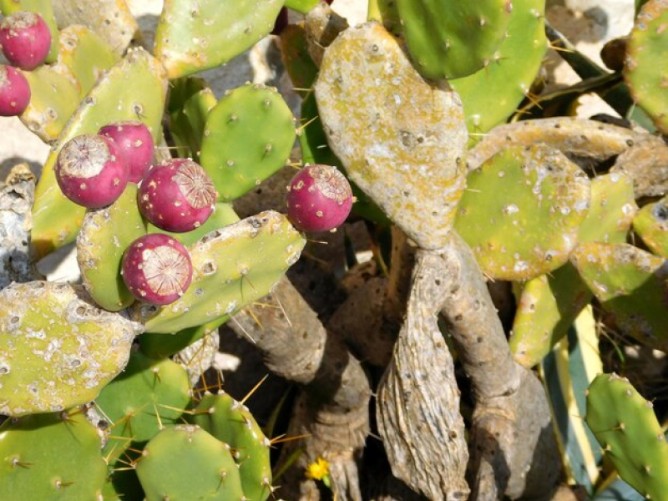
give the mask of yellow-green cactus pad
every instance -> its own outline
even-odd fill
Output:
[[[664,0],[649,0],[643,6],[636,19],[634,27],[628,39],[624,72],[624,76],[634,99],[652,119],[657,128],[665,134],[668,133],[668,66],[662,62],[668,49],[668,31],[666,27],[668,23],[668,2]]]
[[[633,229],[652,252],[667,259],[668,257],[668,197],[664,197],[659,201],[645,205],[637,214],[633,221]]]
[[[131,49],[121,61],[110,69],[97,83],[79,107],[59,136],[58,143],[51,152],[44,166],[42,174],[36,189],[33,217],[32,243],[37,256],[40,257],[73,240],[76,236],[85,214],[85,209],[68,200],[62,193],[56,181],[54,167],[60,148],[70,139],[83,133],[96,133],[100,127],[109,123],[130,120],[141,120],[149,127],[155,139],[160,138],[162,118],[167,90],[167,81],[164,69],[156,59],[142,49]]]
[[[514,280],[527,280],[556,269],[566,262],[577,241],[578,229],[588,212],[590,197],[590,182],[582,170],[558,151],[543,145],[528,147],[510,147],[490,158],[468,176],[468,186],[459,205],[455,227],[459,233],[471,247],[484,273],[495,279]]]
[[[170,79],[186,76],[227,62],[256,43],[273,29],[274,23],[283,4],[283,0],[200,0],[196,3],[189,0],[165,0],[155,35],[154,54],[165,66]]]
[[[610,314],[618,327],[624,332],[651,347],[668,351],[668,322],[666,322],[666,312],[668,308],[668,267],[664,259],[627,244],[582,243],[575,248],[570,261],[575,265],[584,281],[599,301],[604,310]]]
[[[191,285],[184,295],[172,304],[160,307],[142,304],[135,309],[135,316],[145,324],[147,333],[172,333],[230,316],[246,305],[267,295],[274,285],[298,259],[306,239],[292,226],[284,215],[271,211],[266,211],[215,231],[208,234],[189,248],[193,267],[193,277]]]
[[[468,137],[461,103],[457,95],[444,84],[440,86],[428,84],[412,66],[398,41],[378,23],[370,22],[342,32],[325,52],[315,90],[318,108],[330,147],[342,162],[350,178],[411,238],[422,248],[435,249],[445,245],[456,211],[456,205],[464,189],[466,172],[464,154]]]
[[[55,412],[93,400],[102,388],[118,374],[127,363],[133,338],[141,331],[141,325],[130,321],[120,315],[100,310],[85,299],[84,290],[70,285],[45,282],[32,282],[21,284],[12,284],[0,292],[0,302],[3,306],[0,316],[0,414],[15,416],[33,413]]]
[[[101,494],[107,475],[107,466],[101,455],[101,441],[96,428],[88,422],[83,412],[77,409],[66,413],[32,415],[5,421],[0,428],[0,499],[7,501],[32,500],[92,500],[101,499]]]

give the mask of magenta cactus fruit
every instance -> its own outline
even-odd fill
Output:
[[[55,168],[56,179],[64,195],[72,201],[87,208],[98,208],[106,206],[114,202],[123,193],[128,181],[128,168],[122,156],[118,153],[116,144],[110,139],[102,135],[84,134],[73,138],[64,145],[59,153]]]
[[[326,165],[315,164],[308,165],[299,171],[292,179],[288,187],[287,205],[288,217],[294,226],[301,231],[311,232],[328,231],[340,226],[346,219],[351,211],[353,200],[353,194],[349,183],[345,176],[335,167]]]
[[[217,193],[210,177],[200,165],[189,159],[178,159],[169,160],[161,164],[152,166],[140,184],[138,194],[138,203],[140,210],[144,217],[156,226],[164,230],[174,232],[185,232],[193,230],[203,224],[213,212],[217,198]]]
[[[183,295],[191,283],[193,270],[190,256],[186,248],[174,238],[164,234],[153,233],[142,236],[135,240],[124,253],[121,270],[123,281],[129,290],[138,300],[155,305],[166,305],[175,301]]]
[[[51,35],[48,27],[44,20],[39,14],[32,12],[20,11],[5,17],[0,24],[0,43],[4,55],[11,64],[25,70],[31,70],[43,63],[49,52],[51,43]]]
[[[138,184],[142,179],[152,164],[154,152],[154,143],[152,135],[149,129],[143,122],[137,121],[128,121],[124,122],[114,123],[103,126],[98,133],[108,137],[115,141],[118,147],[119,153],[124,157],[129,169],[129,181]]]
[[[15,68],[10,66],[0,65],[0,116],[15,116],[21,114],[26,108],[30,101],[31,93],[29,85],[26,79],[20,71]]]

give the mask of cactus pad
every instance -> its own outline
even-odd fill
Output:
[[[668,21],[668,3],[664,0],[649,0],[644,5],[637,16],[634,27],[628,39],[625,65],[624,70],[624,77],[635,100],[652,119],[657,128],[664,133],[668,133],[668,93],[666,89],[668,82],[668,69],[665,64],[657,64],[658,58],[668,50],[668,32],[665,28]]]
[[[237,466],[233,459],[228,445],[218,440],[197,426],[191,425],[179,425],[163,429],[146,446],[136,467],[136,471],[148,501],[171,499],[208,499],[243,500],[243,494]]]
[[[652,252],[665,258],[668,258],[668,197],[665,197],[656,202],[648,204],[639,211],[633,221],[633,228],[647,246]]]
[[[273,30],[274,22],[283,4],[283,0],[264,0],[260,2],[253,0],[201,0],[195,3],[189,0],[166,0],[156,29],[154,53],[166,68],[170,79],[189,75],[227,62],[253,45]]]
[[[69,285],[46,282],[31,282],[11,285],[0,292],[0,302],[3,306],[0,316],[0,414],[15,416],[32,413],[57,411],[93,400],[104,386],[120,372],[127,362],[133,337],[141,331],[141,326],[124,318],[120,315],[100,310],[82,298],[83,290]]]
[[[648,499],[657,500],[664,499],[668,490],[668,444],[654,412],[652,404],[643,398],[627,380],[614,374],[601,374],[594,379],[587,392],[587,407],[586,422],[594,434],[622,478]]]
[[[222,201],[231,201],[251,190],[287,163],[296,135],[293,115],[286,103],[276,90],[256,84],[247,84],[226,94],[209,113],[202,143],[200,162],[212,179]]]
[[[510,147],[487,160],[479,169],[472,171],[468,178],[468,186],[459,206],[455,228],[471,247],[484,273],[493,278],[511,280],[526,280],[555,269],[565,263],[577,242],[578,229],[589,209],[590,183],[585,174],[561,153],[542,144],[529,147]]]
[[[191,421],[231,447],[234,459],[239,467],[239,473],[244,494],[249,501],[264,501],[272,492],[271,483],[272,479],[269,450],[270,443],[247,408],[223,391],[215,395],[209,394],[205,395],[193,410]]]
[[[461,105],[457,95],[445,86],[439,87],[427,84],[410,63],[396,39],[378,23],[370,22],[342,32],[325,52],[315,89],[318,107],[330,147],[342,162],[350,178],[384,210],[385,214],[423,248],[432,249],[444,246],[465,184],[465,170],[464,153],[467,137]]]
[[[665,315],[668,295],[668,269],[665,260],[627,244],[584,243],[577,246],[571,257],[571,262],[575,265],[584,281],[621,330],[647,345],[664,351],[668,349],[668,326]]]
[[[453,79],[469,75],[487,65],[506,35],[511,13],[514,7],[510,0],[481,0],[473,2],[464,2],[457,0],[397,0],[396,5],[403,34],[413,61],[423,76],[432,79]]]
[[[102,414],[112,421],[111,435],[127,437],[139,442],[149,440],[165,425],[174,424],[190,401],[190,387],[188,375],[183,367],[168,359],[158,361],[149,358],[139,352],[133,352],[123,373],[118,376],[102,390],[95,402]]]
[[[38,256],[42,256],[74,239],[83,220],[85,209],[69,201],[61,192],[55,178],[54,167],[60,148],[67,141],[75,136],[86,133],[96,133],[103,124],[133,120],[142,120],[154,134],[154,140],[159,134],[167,87],[164,71],[160,64],[146,52],[140,49],[132,49],[120,62],[110,69],[91,91],[60,135],[58,147],[54,148],[45,163],[42,175],[37,186],[33,214],[34,219],[33,223],[32,242]],[[127,81],[133,81],[133,86],[127,85]]]
[[[100,451],[101,445],[97,430],[86,419],[82,412],[76,410],[69,413],[34,415],[6,421],[0,428],[0,499],[6,500],[51,499],[100,499],[102,490],[107,474],[107,468]]]
[[[210,233],[189,248],[193,267],[193,279],[188,291],[179,299],[172,304],[159,308],[143,305],[137,307],[134,314],[144,322],[148,333],[172,333],[229,316],[248,304],[266,295],[290,266],[296,262],[305,243],[304,237],[295,230],[283,215],[271,211],[267,211]]]

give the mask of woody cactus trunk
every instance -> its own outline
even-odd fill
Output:
[[[40,15],[52,43],[35,68],[0,72],[0,102],[51,149],[37,177],[24,163],[14,166],[0,188],[0,499],[388,499],[550,499],[557,490],[603,498],[611,493],[667,500],[668,451],[662,426],[668,412],[659,388],[662,371],[642,372],[637,366],[662,363],[668,344],[668,170],[666,69],[654,60],[668,44],[666,1],[639,2],[635,24],[610,72],[578,53],[558,31],[546,25],[544,0],[369,0],[367,21],[353,27],[328,3],[317,0],[164,0],[152,47],[147,45],[125,1],[1,0],[3,16],[25,11]],[[203,71],[224,65],[263,40],[278,50],[293,90],[289,98],[269,85],[249,82],[216,96]],[[295,216],[305,180],[330,206],[308,206],[314,221],[325,222],[332,206],[338,217],[350,198],[347,189],[324,186],[333,176],[291,178],[308,163],[336,167],[351,184],[355,199],[350,216],[335,232],[304,233],[304,220]],[[563,57],[583,79],[571,88],[541,92],[538,76],[549,44],[568,48]],[[147,174],[135,183],[125,174],[110,174],[113,200],[93,204],[108,166],[124,163],[123,141],[132,155],[154,151]],[[79,278],[65,284],[47,281],[35,264],[68,244],[75,247]],[[620,116],[604,121],[568,116],[573,100],[588,92],[598,92]],[[22,111],[8,93],[17,73],[25,77],[31,99]],[[235,372],[220,363],[232,352],[244,353]],[[147,131],[139,140],[108,139],[126,130]]]

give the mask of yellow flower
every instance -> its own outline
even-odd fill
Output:
[[[329,464],[323,457],[318,457],[315,461],[308,466],[306,472],[306,477],[310,479],[324,481],[329,479]]]

